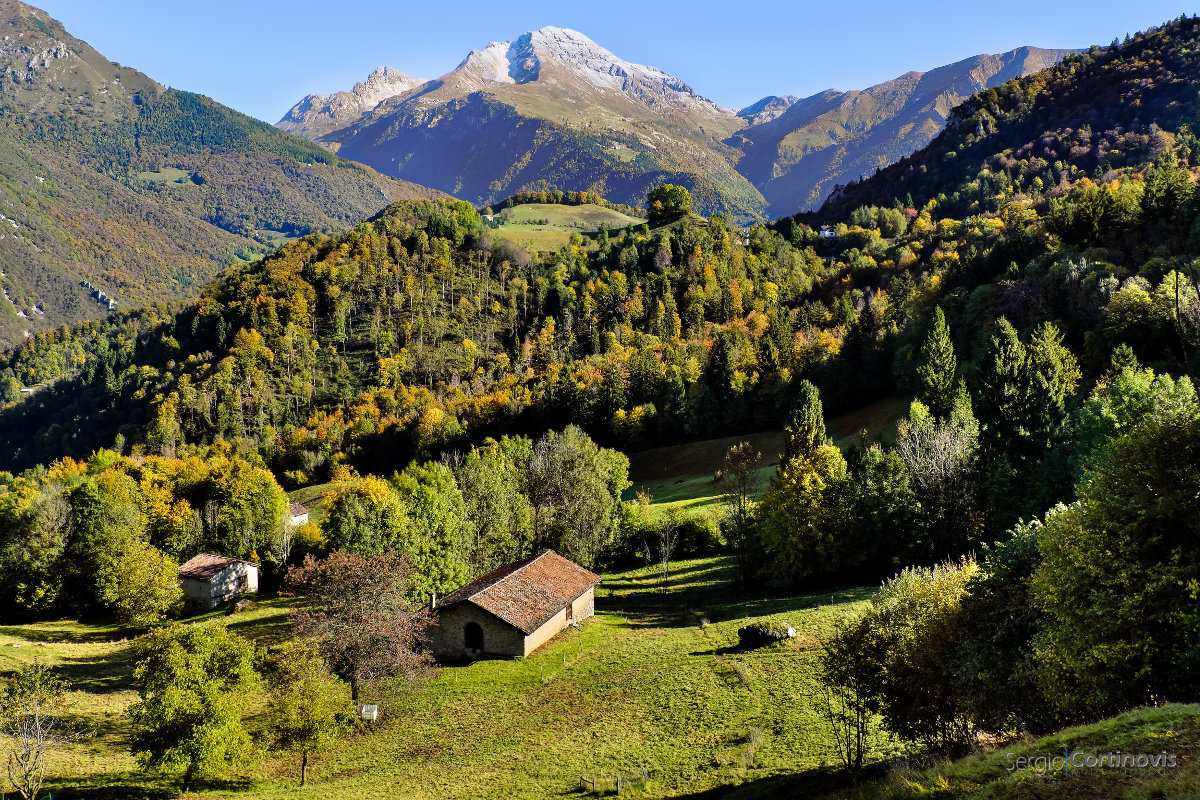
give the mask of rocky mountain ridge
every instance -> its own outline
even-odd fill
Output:
[[[419,85],[402,84],[394,95],[355,115],[348,103],[346,115],[311,120],[312,95],[288,112],[279,126],[390,175],[400,176],[485,204],[516,191],[550,187],[601,192],[620,202],[639,202],[648,186],[667,180],[691,187],[703,212],[725,211],[743,220],[781,215],[817,206],[835,186],[864,176],[927,144],[942,127],[950,109],[973,92],[1049,66],[1071,51],[1019,48],[1004,54],[978,56],[924,73],[912,72],[862,91],[827,91],[805,98],[772,94],[737,112],[709,100],[684,81],[661,70],[624,60],[577,31],[549,26],[470,52],[452,72]]]

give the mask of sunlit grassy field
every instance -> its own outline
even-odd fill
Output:
[[[1121,798],[1125,800],[1171,800],[1197,797],[1200,778],[1200,705],[1169,704],[1158,707],[1137,709],[1092,724],[1077,726],[1037,739],[1019,739],[962,759],[923,767],[896,765],[886,776],[834,793],[816,795],[823,800],[915,800],[922,798],[960,798],[964,800],[1078,800],[1082,798]],[[1164,752],[1176,756],[1176,767],[1145,768],[1086,768],[1046,765],[1023,770],[1013,769],[1019,758],[1032,759],[1054,757],[1077,751],[1096,755],[1112,753],[1157,755]]]
[[[629,796],[743,800],[800,797],[909,800],[919,798],[1195,798],[1200,707],[1175,705],[1145,709],[1036,740],[1020,739],[956,762],[925,763],[890,760],[912,754],[876,730],[872,744],[873,767],[856,783],[839,773],[814,667],[821,640],[838,620],[865,608],[870,588],[783,597],[740,593],[727,559],[713,558],[677,562],[665,578],[649,566],[608,574],[598,593],[596,617],[558,637],[528,659],[485,660],[440,670],[430,683],[413,691],[383,688],[370,698],[380,704],[382,717],[312,759],[309,787],[298,788],[296,758],[265,749],[255,766],[243,774],[201,786],[188,796],[232,798],[538,798],[613,794],[618,778]],[[0,627],[0,668],[7,670],[40,656],[74,682],[73,712],[95,731],[95,737],[54,754],[48,765],[54,798],[170,798],[179,796],[177,776],[145,774],[127,750],[125,711],[134,700],[132,643],[112,626],[59,622]],[[1178,769],[1134,772],[1115,770],[1045,775],[1008,772],[1008,752],[1025,756],[1062,752],[1064,748],[1178,754]],[[290,636],[287,600],[266,598],[250,611],[233,616],[217,612],[190,619],[189,624],[224,624],[265,646]],[[746,652],[736,649],[737,628],[756,620],[787,621],[799,635],[783,644]],[[249,728],[261,725],[252,708]]]
[[[861,606],[868,589],[821,595],[766,597],[740,594],[727,559],[678,562],[665,580],[651,568],[640,568],[608,575],[599,591],[597,616],[561,636],[528,659],[483,661],[442,669],[430,684],[416,692],[384,691],[378,697],[382,719],[313,760],[308,788],[298,790],[295,759],[267,752],[250,774],[198,790],[200,796],[263,798],[302,797],[399,798],[545,797],[575,794],[583,777],[612,790],[618,773],[631,780],[645,773],[650,778],[637,793],[652,797],[701,792],[758,778],[786,776],[834,761],[811,670],[820,639],[837,619]],[[137,697],[131,680],[132,644],[111,627],[59,622],[0,629],[0,648],[8,668],[38,652],[79,683],[75,708],[100,734],[55,756],[50,769],[55,797],[170,797],[177,793],[172,776],[143,775],[125,748],[128,729],[122,713]],[[268,600],[237,616],[206,615],[191,624],[225,623],[265,645],[288,635],[285,600]],[[788,643],[750,652],[735,651],[738,627],[763,618],[794,624],[800,635]]]
[[[742,441],[747,441],[762,454],[762,466],[759,471],[760,488],[764,490],[775,473],[784,443],[784,431],[767,431],[651,449],[630,454],[630,487],[625,494],[625,499],[632,499],[639,492],[647,492],[654,498],[650,509],[658,515],[678,510],[694,513],[717,514],[720,507],[719,490],[713,479],[730,447]],[[827,418],[827,430],[834,443],[845,450],[860,443],[860,432],[865,430],[869,441],[894,439],[897,421],[908,411],[909,398],[893,396],[852,411]]]
[[[501,226],[492,233],[517,244],[537,251],[548,251],[557,250],[568,244],[572,233],[596,233],[602,224],[615,231],[623,229],[628,226],[641,224],[644,220],[626,215],[618,211],[591,204],[575,206],[533,203],[519,205],[501,210],[495,215]]]
[[[331,488],[332,483],[316,484],[288,492],[289,503],[300,503],[308,509],[310,523],[319,526],[324,518],[324,507],[321,499],[322,495]]]

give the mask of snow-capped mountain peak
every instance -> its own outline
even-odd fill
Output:
[[[483,88],[488,84],[522,84],[540,81],[554,81],[570,84],[579,89],[623,93],[660,110],[678,108],[702,108],[709,112],[730,113],[696,93],[687,83],[657,68],[633,63],[620,58],[578,31],[560,27],[548,26],[524,34],[510,42],[492,42],[485,49],[472,51],[454,71],[442,79],[446,81],[471,81]]]

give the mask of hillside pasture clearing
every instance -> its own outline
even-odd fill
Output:
[[[644,767],[650,778],[640,793],[652,797],[710,790],[761,777],[779,778],[832,763],[834,753],[818,709],[822,699],[812,671],[820,640],[838,619],[861,608],[870,590],[786,597],[743,595],[734,588],[732,567],[726,558],[677,562],[665,582],[652,567],[611,573],[599,589],[597,616],[557,638],[526,660],[483,660],[443,669],[424,690],[386,691],[370,699],[380,703],[381,719],[311,761],[309,787],[297,789],[295,758],[270,753],[244,778],[206,786],[192,796],[247,798],[317,797],[360,798],[384,796],[410,798],[544,797],[576,793],[584,776],[612,790],[617,772],[632,780]],[[177,783],[172,776],[145,775],[127,750],[128,729],[123,713],[137,697],[131,678],[133,646],[112,627],[59,623],[0,629],[0,651],[12,669],[12,657],[28,658],[41,637],[46,658],[81,683],[76,705],[101,734],[54,756],[50,771],[55,798],[174,797]],[[251,611],[233,616],[205,615],[191,624],[227,621],[232,629],[266,645],[287,636],[287,600],[263,600]],[[784,621],[796,626],[800,636],[784,644],[749,652],[736,651],[737,628],[760,619]],[[253,729],[260,723],[253,713],[247,723]],[[882,754],[892,747],[881,738]]]
[[[300,503],[308,509],[310,523],[318,526],[324,521],[324,505],[321,497],[333,487],[332,482],[307,486],[288,492],[288,500],[290,504]]]
[[[503,209],[496,214],[504,225],[527,225],[540,230],[563,229],[584,232],[597,232],[603,224],[610,230],[619,230],[629,226],[642,224],[645,220],[594,204],[571,205],[530,203]]]
[[[639,225],[645,221],[608,208],[592,204],[572,205],[531,203],[502,209],[494,215],[501,226],[493,230],[493,234],[525,248],[538,251],[550,251],[557,250],[568,244],[572,233],[591,234],[597,232],[602,225],[613,231],[618,231],[632,225]]]
[[[767,431],[651,449],[630,454],[630,486],[623,497],[630,501],[640,492],[648,492],[653,499],[651,508],[656,515],[679,510],[694,513],[716,514],[720,506],[719,488],[713,481],[714,474],[721,468],[725,455],[732,446],[746,440],[762,454],[762,466],[758,473],[763,492],[777,469],[779,455],[784,447],[785,435],[783,431]],[[895,438],[897,421],[908,412],[910,401],[906,396],[892,396],[852,411],[826,419],[827,430],[834,443],[846,451],[861,444],[860,432],[865,430],[869,441],[889,441]]]
[[[650,777],[643,796],[661,796],[714,789],[760,776],[785,775],[831,763],[835,756],[816,703],[822,702],[812,671],[820,639],[838,619],[861,606],[869,592],[865,588],[832,595],[767,598],[741,595],[732,588],[732,569],[726,558],[678,562],[665,583],[651,567],[609,575],[600,590],[597,616],[523,660],[486,660],[444,669],[425,691],[377,697],[382,715],[377,725],[316,760],[313,785],[302,791],[296,788],[292,760],[269,761],[259,773],[263,779],[249,792],[220,796],[365,798],[383,796],[410,798],[545,797],[576,793],[584,776],[612,790],[618,772],[630,781],[645,768]],[[785,644],[746,653],[735,651],[738,627],[762,619],[790,622],[801,635]]]

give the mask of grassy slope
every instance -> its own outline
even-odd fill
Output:
[[[545,797],[573,793],[581,775],[603,777],[610,785],[616,772],[634,773],[643,765],[650,771],[649,797],[704,791],[754,778],[783,776],[825,764],[833,757],[816,711],[811,670],[818,640],[837,618],[861,606],[868,592],[864,589],[829,595],[764,598],[743,596],[732,590],[730,565],[723,558],[678,562],[663,591],[658,577],[642,568],[606,576],[595,619],[553,641],[528,660],[481,661],[465,667],[445,668],[423,693],[379,697],[383,715],[377,726],[313,760],[311,785],[303,793],[295,788],[295,763],[290,757],[268,758],[255,769],[253,783],[209,786],[203,795],[248,798],[304,797],[381,798]],[[120,714],[136,697],[130,680],[131,648],[112,628],[61,623],[0,628],[0,653],[8,663],[42,653],[86,685],[77,706],[102,732],[102,736],[56,755],[50,769],[55,797],[160,797],[173,785],[164,778],[142,776],[123,746],[128,730]],[[801,633],[792,643],[749,653],[727,652],[740,626],[760,617],[785,620]],[[225,618],[241,632],[268,643],[285,635],[283,601],[266,601],[248,613]],[[752,748],[746,738],[753,728],[761,729],[761,742]]]
[[[597,617],[553,641],[528,660],[483,661],[443,670],[423,692],[380,696],[381,722],[314,758],[306,790],[295,787],[295,760],[270,753],[244,780],[206,786],[197,796],[240,798],[483,798],[577,796],[580,776],[598,779],[610,792],[617,772],[630,776],[645,765],[651,781],[633,796],[739,800],[804,796],[858,800],[960,798],[1025,800],[1080,797],[1193,798],[1200,779],[1195,752],[1200,739],[1200,705],[1147,709],[921,770],[877,763],[865,781],[851,788],[829,766],[834,759],[811,671],[820,638],[838,618],[862,608],[870,590],[857,589],[826,595],[762,598],[734,592],[730,566],[723,558],[678,562],[666,584],[646,568],[610,574],[599,591]],[[121,714],[134,700],[131,647],[113,627],[64,622],[0,627],[0,672],[40,655],[76,681],[75,710],[97,729],[97,737],[54,755],[48,768],[56,798],[164,798],[177,796],[173,778],[142,774],[125,748],[128,729]],[[1043,775],[1007,771],[1008,757],[1061,753],[1065,747],[1097,752],[1176,753],[1181,763],[1177,770],[1101,770]],[[286,600],[268,600],[234,618],[215,613],[192,620],[200,625],[223,619],[239,632],[267,645],[287,636]],[[732,651],[737,628],[757,618],[787,621],[799,629],[797,640],[748,654]],[[895,743],[876,737],[873,761],[897,755]]]
[[[613,230],[619,230],[631,225],[641,224],[644,220],[632,217],[617,211],[590,204],[575,206],[533,203],[519,205],[501,210],[496,214],[501,226],[493,232],[499,236],[518,245],[541,251],[557,250],[568,243],[571,233],[595,233],[602,224]]]
[[[836,797],[857,800],[912,800],[919,798],[959,798],[974,800],[1071,800],[1078,798],[1162,799],[1196,797],[1200,779],[1200,761],[1195,754],[1200,741],[1200,705],[1169,704],[1163,707],[1139,709],[1089,725],[1071,728],[1031,741],[1021,742],[921,771],[900,770],[880,781],[870,783],[850,793],[838,793]],[[1068,750],[1100,755],[1114,752],[1154,755],[1164,752],[1177,755],[1178,765],[1174,768],[1088,768],[1068,770],[1018,771],[1008,769],[1020,757],[1061,756]],[[729,797],[743,797],[740,792]]]
[[[94,732],[93,737],[64,750],[52,751],[47,761],[51,787],[55,797],[155,798],[176,796],[175,783],[165,777],[142,774],[127,747],[129,728],[123,714],[138,697],[131,677],[134,664],[133,640],[112,625],[61,621],[0,627],[0,675],[39,658],[60,671],[75,687],[69,698],[72,715]],[[231,628],[264,643],[280,639],[287,609],[283,601],[272,599],[230,619],[220,612],[193,619],[202,624],[215,619],[228,619]]]
[[[653,507],[665,513],[675,509],[707,512],[715,510],[720,498],[712,480],[729,448],[741,441],[748,441],[762,453],[764,466],[758,473],[764,489],[775,472],[784,442],[783,431],[770,431],[651,449],[631,454],[630,478],[633,485],[626,493],[629,500],[639,491],[648,491],[654,498]],[[865,429],[872,440],[893,438],[897,420],[908,411],[908,398],[894,396],[827,420],[827,429],[834,443],[845,450],[860,442],[859,432]]]

